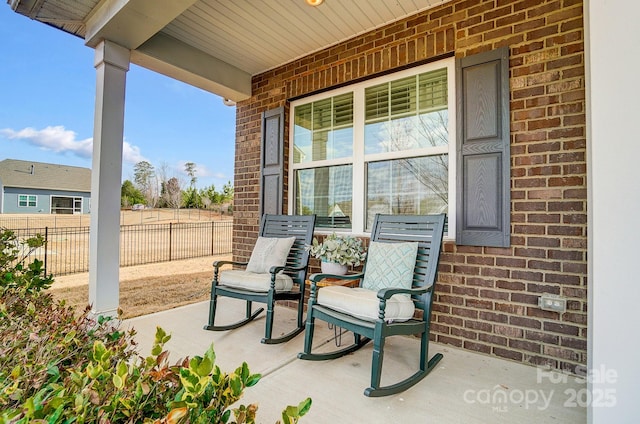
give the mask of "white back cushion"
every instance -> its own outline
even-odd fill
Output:
[[[247,271],[257,273],[268,273],[272,266],[284,266],[290,250],[296,238],[295,237],[279,238],[258,237],[250,258],[249,262],[246,268]]]

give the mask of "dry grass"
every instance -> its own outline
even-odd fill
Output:
[[[180,306],[207,300],[209,297],[211,280],[213,275],[212,261],[217,260],[230,260],[230,256],[222,255],[218,256],[188,259],[179,261],[165,262],[120,268],[119,276],[120,280],[120,308],[123,313],[122,318],[130,318],[170,309]],[[88,298],[88,286],[89,276],[87,272],[59,277],[55,278],[54,284],[50,290],[55,299],[64,300],[69,304],[79,309],[83,309],[87,306]]]
[[[200,273],[146,277],[128,281],[120,282],[120,308],[122,312],[122,318],[130,318],[174,308],[180,306],[207,300],[209,296],[212,272],[201,272]],[[87,306],[88,292],[88,285],[81,285],[61,288],[52,288],[51,292],[55,299],[65,300],[67,304],[82,309]]]
[[[233,218],[229,215],[222,215],[211,210],[185,209],[147,209],[139,211],[120,210],[120,225],[127,225],[186,222],[219,221],[231,221]],[[55,227],[59,228],[72,227],[81,227],[90,225],[90,214],[67,215],[45,214],[2,214],[0,217],[0,226],[16,229],[19,228],[34,228]]]

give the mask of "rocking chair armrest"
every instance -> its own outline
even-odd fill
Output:
[[[408,289],[400,288],[385,288],[378,291],[377,296],[380,300],[387,299],[396,294],[400,294],[419,295],[426,293],[431,287],[419,287],[417,288],[412,288]]]
[[[224,265],[232,265],[245,266],[249,263],[247,262],[232,261],[224,260],[220,260],[218,261],[214,261],[213,263],[213,267],[217,269]]]

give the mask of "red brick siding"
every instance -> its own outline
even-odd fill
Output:
[[[510,47],[512,244],[510,248],[489,248],[461,246],[446,241],[443,251],[431,334],[436,341],[531,364],[547,364],[556,368],[573,370],[577,364],[586,364],[587,289],[586,272],[586,197],[584,35],[582,2],[574,0],[458,0],[377,29],[253,78],[253,98],[239,103],[237,109],[237,128],[234,220],[234,255],[241,260],[248,257],[257,233],[261,112],[281,106],[288,107],[287,99],[349,82],[443,55],[464,56],[505,46]],[[544,291],[568,297],[568,311],[564,314],[542,311],[537,306],[538,298]]]

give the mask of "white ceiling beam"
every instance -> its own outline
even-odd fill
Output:
[[[86,28],[85,43],[89,46],[95,48],[98,43],[104,39],[111,41],[123,47],[134,50],[164,28],[168,24],[194,4],[198,0],[104,0],[91,12],[86,21]]]
[[[131,53],[131,62],[143,67],[202,89],[225,98],[235,101],[245,100],[251,96],[251,75],[246,72],[223,61],[205,53],[172,37],[159,33]]]

